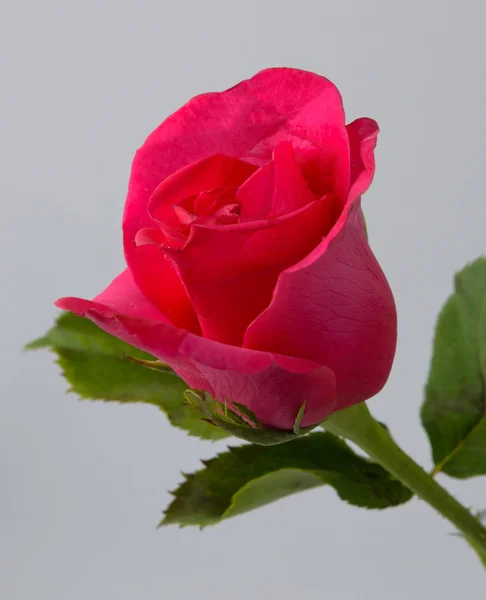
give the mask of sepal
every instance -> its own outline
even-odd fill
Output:
[[[206,392],[195,390],[187,390],[184,395],[189,405],[203,415],[204,420],[222,429],[229,434],[258,445],[265,446],[273,446],[294,440],[305,435],[314,429],[317,425],[303,428],[300,426],[305,410],[305,403],[302,404],[296,416],[294,424],[293,431],[287,431],[270,428],[262,425],[257,418],[254,412],[242,404],[235,402],[230,404],[225,401],[219,401]]]

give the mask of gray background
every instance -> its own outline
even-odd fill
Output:
[[[372,244],[395,292],[400,317],[400,337],[395,366],[387,388],[370,404],[376,415],[390,425],[397,439],[423,464],[430,467],[429,447],[417,417],[427,370],[435,315],[450,291],[453,272],[485,250],[486,55],[484,2],[478,1],[304,0],[295,1],[106,1],[2,0],[0,6],[1,81],[0,110],[1,285],[0,524],[0,596],[6,600],[257,599],[281,598],[378,599],[484,599],[485,578],[477,560],[447,524],[419,500],[386,512],[368,512],[342,504],[330,488],[305,493],[204,531],[154,528],[180,477],[225,445],[200,442],[169,426],[163,415],[151,407],[81,402],[65,393],[66,385],[49,353],[20,354],[20,346],[49,327],[57,313],[51,302],[62,295],[94,296],[123,267],[120,221],[131,160],[135,149],[160,121],[196,93],[226,88],[266,66],[285,65],[314,70],[331,78],[342,90],[349,120],[362,116],[376,117],[381,127],[375,181],[364,202]],[[486,508],[486,479],[461,482],[441,478],[467,505]]]

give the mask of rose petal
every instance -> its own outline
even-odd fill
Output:
[[[136,285],[129,269],[125,269],[121,274],[116,277],[104,291],[94,298],[93,302],[99,303],[105,306],[105,309],[111,308],[114,312],[120,312],[126,315],[156,321],[169,322],[166,316],[157,309],[154,305],[149,302]],[[61,308],[62,299],[57,301],[56,305]]]
[[[173,207],[181,200],[189,196],[198,195],[202,192],[232,186],[238,187],[251,175],[255,172],[256,167],[243,161],[219,154],[199,160],[181,169],[163,181],[154,192],[150,199],[148,210],[152,218],[159,223],[176,229],[181,223]]]
[[[256,164],[264,164],[271,159],[274,147],[281,141],[290,141],[301,154],[309,151],[321,153],[321,164],[333,164],[336,190],[345,198],[349,184],[349,146],[344,127],[344,114],[341,97],[336,87],[325,78],[309,72],[285,68],[265,70],[225,92],[204,94],[194,98],[162,123],[149,137],[137,153],[133,163],[123,221],[125,254],[128,265],[135,273],[142,261],[137,255],[145,251],[135,247],[134,238],[139,230],[153,225],[147,210],[149,199],[158,185],[174,172],[195,161],[219,153],[238,158],[246,158]],[[138,284],[143,288],[143,281],[137,277]]]
[[[372,181],[374,175],[375,165],[374,150],[376,145],[379,129],[378,125],[374,120],[367,118],[360,118],[346,126],[350,145],[351,171],[350,175],[351,179],[350,185],[349,202],[366,192]]]
[[[155,232],[149,228],[142,231],[137,243],[142,245],[135,246],[135,239],[133,244],[137,251],[132,253],[131,270],[133,278],[145,297],[165,315],[175,325],[196,333],[201,332],[197,316],[177,272],[167,254],[159,245],[155,244],[155,239],[160,243],[160,236],[155,236]]]
[[[306,259],[281,273],[270,306],[249,326],[244,339],[244,347],[302,357],[332,369],[336,377],[337,395],[337,407],[341,409],[373,396],[382,388],[388,377],[396,348],[396,312],[393,297],[387,282],[366,240],[360,207],[358,201],[348,206],[327,238]]]
[[[280,429],[291,430],[302,404],[306,405],[302,426],[310,426],[322,421],[332,412],[335,402],[335,382],[333,373],[329,369],[304,360],[263,352],[228,346],[199,337],[161,320],[160,313],[154,308],[139,304],[140,294],[129,274],[125,272],[93,301],[74,298],[62,298],[56,304],[61,308],[90,319],[105,331],[169,363],[191,388],[206,391],[221,401],[242,403],[252,410],[263,425]],[[135,318],[135,314],[144,315],[148,318]]]
[[[141,246],[145,244],[153,244],[157,246],[162,246],[166,241],[166,237],[163,233],[160,228],[156,227],[152,227],[150,228],[144,228],[140,230],[137,233],[135,237],[135,243],[137,246]]]
[[[198,316],[203,336],[228,344],[241,345],[246,328],[268,305],[280,272],[303,258],[319,243],[332,227],[335,208],[333,198],[315,199],[297,170],[290,169],[286,172],[284,167],[292,165],[293,156],[287,152],[277,152],[273,161],[260,169],[238,190],[237,197],[241,202],[242,210],[250,203],[249,213],[258,210],[259,202],[270,215],[269,219],[216,226],[194,223],[187,243],[180,251],[171,249],[167,251],[174,263]],[[281,205],[290,206],[291,201],[296,206],[303,202],[308,204],[291,213],[276,217],[272,215]]]
[[[258,170],[238,191],[236,196],[241,204],[241,221],[273,218],[294,212],[319,198],[309,188],[297,163],[291,143],[287,142],[280,142],[274,150],[273,160]]]
[[[179,171],[167,179],[160,185],[152,196],[151,203],[154,218],[164,222],[164,233],[154,232],[154,220],[147,221],[152,225],[138,230],[129,244],[131,249],[127,254],[127,263],[138,286],[146,297],[163,312],[176,325],[197,333],[200,331],[198,319],[184,287],[165,250],[153,245],[156,239],[160,245],[163,238],[171,245],[178,248],[183,246],[187,236],[180,231],[183,227],[172,205],[179,200],[198,192],[202,189],[241,183],[255,170],[254,166],[234,159],[218,155],[197,162]]]

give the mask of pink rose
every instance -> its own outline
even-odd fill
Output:
[[[164,121],[148,138],[134,158],[123,222],[125,256],[128,267],[93,301],[70,297],[58,300],[57,306],[88,318],[108,332],[170,364],[192,389],[204,390],[220,401],[244,403],[265,426],[291,430],[302,403],[306,403],[302,426],[318,424],[331,413],[367,399],[379,392],[389,376],[396,345],[396,313],[392,292],[367,242],[359,200],[372,181],[378,125],[366,117],[346,125],[342,101],[336,86],[321,76],[292,68],[268,69],[224,92],[198,95]]]

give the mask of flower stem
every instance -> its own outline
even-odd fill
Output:
[[[420,498],[426,502],[445,518],[451,522],[474,549],[486,568],[486,530],[478,519],[467,509],[462,505],[406,454],[400,448],[391,437],[386,429],[373,418],[364,402],[333,414],[321,425],[326,429],[353,442],[357,445]]]

